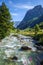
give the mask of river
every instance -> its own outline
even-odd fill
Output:
[[[40,63],[43,59],[43,51],[36,51],[38,50],[34,47],[35,43],[35,40],[31,39],[33,38],[29,36],[18,35],[17,37],[12,35],[9,36],[3,39],[0,43],[0,65],[40,65]],[[27,51],[20,50],[22,46],[26,46],[30,48],[32,49],[30,50],[25,50]],[[15,55],[18,59],[19,60],[13,60],[15,59],[12,60],[8,58],[14,57]]]

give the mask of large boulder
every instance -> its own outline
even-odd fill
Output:
[[[26,50],[30,50],[32,49],[27,46],[22,46],[20,50],[24,51]]]

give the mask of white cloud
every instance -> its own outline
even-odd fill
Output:
[[[22,4],[20,5],[15,5],[14,7],[21,9],[32,9],[34,6],[29,5],[25,4],[24,5]]]
[[[25,4],[19,4],[21,3],[15,4],[10,0],[9,3],[10,4],[12,4],[10,5],[16,8],[23,9],[31,9],[35,6],[29,5],[27,3]]]
[[[11,15],[16,16],[18,16],[18,13],[11,13]]]

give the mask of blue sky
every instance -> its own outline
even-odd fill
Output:
[[[43,0],[0,0],[0,6],[3,1],[4,1],[9,9],[10,12],[12,16],[13,21],[21,21],[25,15],[28,10],[33,8],[34,6],[38,5],[42,5],[43,7]]]

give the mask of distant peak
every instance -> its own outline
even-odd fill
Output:
[[[33,8],[37,9],[41,9],[43,7],[40,5],[38,5]]]

